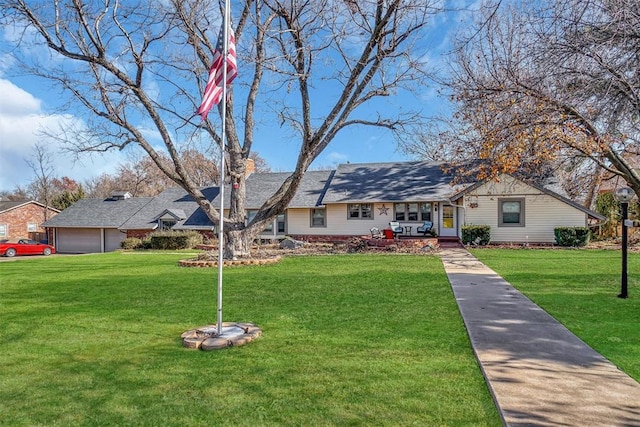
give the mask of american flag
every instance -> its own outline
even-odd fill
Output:
[[[206,119],[208,113],[213,106],[218,104],[221,100],[223,92],[222,82],[223,78],[224,48],[224,24],[223,22],[219,35],[208,80],[203,97],[202,102],[196,113],[202,116],[202,121]],[[227,88],[237,75],[236,53],[235,44],[235,37],[232,28],[229,28],[228,54],[226,60],[226,68],[227,72],[226,79]]]

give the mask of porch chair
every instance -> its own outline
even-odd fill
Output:
[[[374,239],[379,239],[384,238],[384,234],[376,227],[370,228],[371,236]]]
[[[400,223],[396,221],[391,221],[393,222],[389,222],[389,226],[392,231],[394,239],[398,234],[402,234],[404,233],[404,229],[401,225],[400,227]]]
[[[424,221],[422,226],[417,227],[416,232],[422,234],[426,237],[427,233],[433,236],[434,234],[433,229],[432,231],[433,223],[434,222],[428,221]]]

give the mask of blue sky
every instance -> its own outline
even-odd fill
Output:
[[[32,156],[35,143],[42,142],[50,149],[55,176],[67,176],[81,182],[104,173],[113,173],[119,165],[132,159],[129,150],[111,152],[101,155],[85,155],[78,158],[68,153],[56,142],[43,135],[43,129],[57,129],[75,125],[79,122],[78,113],[72,106],[60,114],[60,92],[52,88],[49,82],[18,74],[9,51],[15,48],[15,42],[8,28],[0,28],[0,190],[13,190],[17,185],[24,186],[33,179],[33,173],[24,161]],[[396,142],[390,132],[379,128],[353,127],[342,131],[312,165],[312,169],[330,167],[346,162],[357,163],[399,161],[409,159],[397,150]],[[294,168],[299,146],[283,133],[278,124],[262,128],[253,147],[274,171],[289,171]],[[408,106],[417,107],[426,114],[435,115],[448,108],[446,101],[435,96],[435,86],[425,87],[423,93],[416,95],[392,96],[377,104],[377,108],[396,109]],[[442,61],[442,57],[449,49],[448,40],[465,15],[460,12],[439,16],[433,27],[429,59],[436,67]],[[457,5],[467,4],[474,8],[472,1],[458,0]],[[238,63],[242,73],[242,63]]]

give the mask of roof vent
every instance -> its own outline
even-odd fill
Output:
[[[132,196],[129,192],[125,191],[114,191],[111,195],[109,199],[112,200],[123,200],[131,198]]]

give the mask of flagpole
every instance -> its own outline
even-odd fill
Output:
[[[226,0],[223,21],[223,61],[222,70],[223,74],[222,85],[222,126],[220,150],[220,189],[219,191],[220,199],[218,241],[218,271],[217,294],[217,336],[222,335],[222,307],[223,301],[222,297],[223,277],[224,215],[224,198],[225,168],[226,119],[227,89],[227,61],[229,42],[229,30],[230,0]]]

